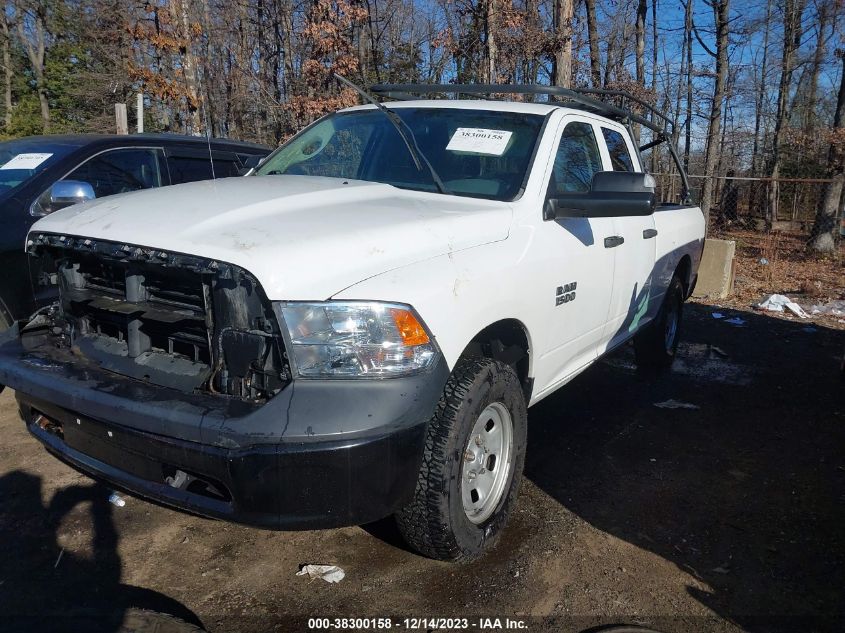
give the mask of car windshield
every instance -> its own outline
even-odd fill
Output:
[[[440,177],[450,194],[507,201],[516,198],[521,191],[543,121],[542,115],[458,108],[398,107],[393,109],[413,132],[420,150]],[[299,175],[322,176],[384,183],[402,188],[435,192],[439,190],[428,168],[418,169],[400,134],[384,113],[373,108],[330,115],[307,128],[276,151],[256,171],[257,175]]]
[[[73,143],[61,141],[52,141],[48,139],[21,139],[0,143],[0,196],[20,186],[74,150],[78,149],[79,145]]]

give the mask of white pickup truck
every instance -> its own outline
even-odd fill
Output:
[[[633,339],[638,363],[655,369],[670,364],[677,348],[683,303],[695,284],[704,236],[703,215],[683,191],[679,202],[658,202],[653,178],[645,173],[629,124],[653,125],[637,116],[574,91],[534,87],[562,99],[544,104],[478,99],[406,100],[348,108],[315,122],[270,155],[252,175],[169,187],[85,202],[41,218],[28,235],[27,250],[44,261],[44,282],[58,285],[60,300],[0,335],[0,383],[14,388],[24,422],[49,451],[73,466],[122,489],[190,512],[275,529],[306,529],[361,524],[393,515],[410,545],[431,558],[472,560],[497,540],[517,496],[526,449],[527,409],[567,383],[608,352]],[[403,87],[376,89],[393,95]]]

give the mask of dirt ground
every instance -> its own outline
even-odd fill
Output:
[[[671,374],[655,379],[636,374],[629,347],[605,360],[529,411],[529,446],[525,480],[515,512],[500,544],[479,562],[461,567],[427,560],[405,550],[388,520],[369,526],[317,532],[274,533],[189,516],[127,496],[124,508],[107,503],[109,491],[57,461],[25,432],[8,389],[0,400],[0,620],[26,630],[92,630],[94,619],[105,620],[104,630],[116,631],[128,607],[142,607],[176,615],[214,632],[307,630],[305,616],[486,616],[520,618],[533,630],[576,631],[619,622],[647,624],[662,631],[841,631],[845,605],[845,383],[839,375],[845,332],[823,324],[791,321],[758,313],[720,309],[728,318],[740,316],[741,326],[713,318],[711,305],[687,304],[681,355]],[[346,578],[336,586],[294,575],[303,563],[334,563],[346,570]],[[698,408],[668,409],[654,406],[671,398]]]
[[[814,255],[807,252],[807,236],[798,233],[774,232],[765,233],[747,230],[733,230],[717,234],[720,238],[734,241],[736,245],[735,266],[736,270],[735,287],[731,297],[718,301],[720,305],[743,309],[753,306],[772,294],[784,294],[803,307],[807,313],[811,313],[814,306],[824,306],[832,303],[845,301],[845,240],[841,243],[835,253],[828,255]],[[840,309],[839,314],[817,314],[812,318],[828,327],[845,330],[845,316]],[[796,318],[787,311],[781,318],[791,319]]]

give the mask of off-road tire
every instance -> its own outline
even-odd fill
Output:
[[[634,336],[634,345],[637,368],[648,371],[658,371],[668,369],[675,359],[681,331],[684,297],[685,297],[683,284],[677,276],[673,276],[657,316],[655,320]],[[671,343],[667,343],[667,330],[673,315],[677,315],[677,321]]]
[[[487,358],[470,358],[458,362],[447,383],[434,415],[428,424],[423,459],[413,499],[395,515],[398,527],[408,544],[423,555],[440,560],[465,562],[476,558],[495,544],[507,521],[509,513],[517,496],[523,470],[527,437],[527,415],[525,398],[515,371],[509,365]],[[503,404],[511,416],[513,437],[510,475],[496,508],[488,519],[478,524],[471,522],[462,505],[461,486],[464,452],[474,425],[483,411],[492,403]]]

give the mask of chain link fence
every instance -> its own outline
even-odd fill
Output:
[[[825,189],[830,180],[821,178],[781,178],[777,179],[731,175],[713,176],[713,194],[711,210],[711,223],[714,228],[738,227],[761,230],[766,228],[766,211],[769,199],[775,200],[776,214],[772,223],[772,229],[806,233],[811,230],[818,205],[824,195]],[[678,173],[654,173],[660,200],[678,201],[682,187],[682,183]],[[689,180],[695,202],[700,201],[702,189],[706,176],[690,175]],[[845,217],[840,222],[841,230],[845,236]]]

